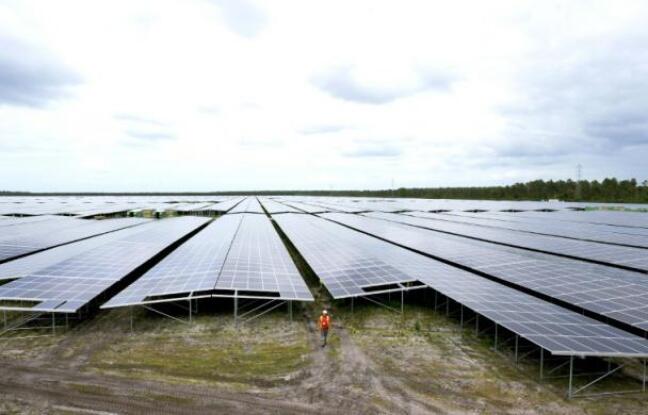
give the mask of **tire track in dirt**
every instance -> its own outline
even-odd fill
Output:
[[[74,369],[65,370],[13,362],[1,361],[2,373],[0,380],[0,389],[4,393],[31,402],[45,402],[49,405],[54,405],[127,414],[142,414],[146,413],[173,414],[235,413],[257,414],[284,413],[288,414],[321,413],[313,410],[307,405],[276,399],[267,399],[245,394],[197,385],[180,385],[143,381],[84,373]]]

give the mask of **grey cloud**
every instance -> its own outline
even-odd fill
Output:
[[[557,130],[577,128],[582,136],[576,145],[569,146],[569,150],[573,153],[606,155],[630,147],[648,143],[648,82],[648,55],[645,48],[648,38],[646,34],[627,33],[602,39],[584,40],[567,44],[557,52],[548,53],[537,59],[530,59],[527,66],[518,79],[518,88],[525,98],[502,110],[502,114],[514,122],[540,128],[550,125]],[[567,136],[564,141],[568,143],[573,140]],[[556,149],[565,149],[564,144]]]
[[[391,102],[395,100],[428,90],[447,91],[454,81],[454,77],[445,73],[428,70],[418,70],[419,77],[418,82],[414,85],[406,86],[386,85],[378,87],[367,87],[354,78],[351,67],[346,66],[331,69],[312,78],[312,84],[334,97],[353,102],[372,104],[382,104]]]
[[[127,134],[132,137],[140,140],[151,141],[158,141],[171,140],[177,137],[173,134],[168,132],[154,131],[127,131]]]
[[[220,9],[227,27],[233,32],[241,36],[249,38],[257,36],[266,25],[266,17],[263,11],[258,8],[251,2],[247,0],[212,0],[212,3],[216,4]]]
[[[624,146],[648,144],[648,114],[641,115],[639,114],[626,114],[616,115],[612,114],[607,117],[601,116],[585,124],[584,131],[589,135],[596,137],[600,137],[609,140],[611,145],[618,144]]]
[[[79,75],[66,67],[47,51],[36,47],[20,40],[0,34],[0,92],[0,104],[41,107],[53,100],[65,97],[68,93],[67,88],[81,82]]]

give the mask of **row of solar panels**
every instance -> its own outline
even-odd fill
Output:
[[[472,270],[564,303],[639,329],[647,330],[645,275],[491,244],[383,219],[337,213],[318,216],[299,214],[276,214],[274,219],[334,297],[341,298],[401,290],[424,284],[502,325],[555,354],[605,355],[635,355],[648,353],[647,342],[638,337],[465,270],[401,248],[397,244]],[[267,216],[242,213],[218,218],[110,300],[104,308],[201,297],[242,296],[296,300],[312,300],[311,296]],[[206,225],[208,219],[184,217],[141,224],[12,261],[0,266],[0,278],[19,278],[0,287],[0,299],[36,302],[35,306],[24,309],[53,312],[73,312],[87,304],[179,240]],[[357,229],[353,230],[331,221],[336,221]],[[395,219],[409,218],[403,215],[394,215]],[[360,233],[369,233],[385,240]]]
[[[172,210],[190,212],[226,212],[243,199],[243,196],[132,196],[27,196],[0,197],[0,215],[32,215],[55,214],[78,215],[84,216],[146,210],[151,211],[161,211]],[[543,202],[423,199],[346,197],[264,196],[266,200],[276,198],[290,202],[301,203],[321,209],[351,213],[374,211],[387,212],[416,211],[450,211],[454,212],[471,211],[489,211],[493,212],[510,211],[554,211],[567,214],[573,209],[583,209],[589,207],[625,207],[636,209],[642,206],[617,204],[611,205],[586,203],[571,203],[555,201]],[[632,222],[637,218],[622,216],[624,221]],[[648,226],[648,222],[644,221],[642,226]]]

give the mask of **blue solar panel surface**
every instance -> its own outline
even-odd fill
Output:
[[[33,311],[66,312],[75,312],[164,249],[205,223],[208,219],[192,217],[179,217],[149,223],[125,230],[121,237],[71,257],[4,285],[0,286],[0,300],[29,301],[36,301],[41,303],[29,309]]]

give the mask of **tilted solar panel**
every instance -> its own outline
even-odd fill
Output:
[[[136,227],[129,227],[79,241],[63,245],[20,258],[9,261],[0,265],[0,281],[19,278],[33,273],[54,264],[98,246],[113,240],[121,238],[130,232],[137,231]]]
[[[312,296],[270,221],[265,215],[246,214],[224,215],[216,220],[125,289],[105,304],[102,308],[118,307],[163,301],[216,296],[263,297],[264,293],[274,294],[273,299],[312,301]]]
[[[4,304],[1,309],[25,309],[31,311],[56,312],[75,312],[136,269],[151,259],[160,252],[205,223],[208,219],[193,217],[179,217],[148,223],[129,230],[120,238],[108,242],[49,266],[24,277],[0,286],[0,300],[11,301],[32,301],[40,303],[32,307],[22,308]],[[58,303],[53,308],[52,303]]]
[[[79,240],[124,228],[139,225],[148,221],[147,219],[137,218],[121,218],[117,219],[95,220],[86,220],[76,219],[71,223],[58,223],[44,222],[32,223],[37,227],[28,232],[15,233],[10,237],[0,239],[0,260],[5,260],[44,249]]]
[[[260,198],[259,200],[265,209],[269,214],[288,213],[297,213],[301,212],[297,209],[287,205],[268,198]]]
[[[400,214],[384,213],[368,213],[367,216],[391,220],[431,229],[502,244],[534,250],[547,253],[573,257],[574,258],[605,263],[643,272],[648,272],[648,256],[645,249],[601,244],[593,242],[574,240],[557,237],[525,233],[501,229],[483,227],[430,219],[426,217],[419,217],[417,213]]]
[[[463,270],[403,249],[388,243],[327,221],[310,216],[288,214],[276,216],[277,221],[305,258],[327,287],[344,273],[345,265],[354,266],[356,261],[348,255],[340,256],[329,250],[318,256],[314,254],[319,250],[339,246],[339,253],[347,252],[352,255],[364,256],[367,262],[374,261],[379,257],[386,277],[392,274],[421,282],[556,355],[599,356],[627,356],[642,357],[648,355],[648,341],[639,337],[594,320]],[[365,295],[369,293],[354,289],[368,281],[360,270],[357,280],[346,281],[340,285]],[[331,254],[335,255],[329,262],[322,262]],[[318,233],[311,233],[313,227]],[[353,216],[343,214],[330,215]],[[303,233],[298,234],[300,228]]]
[[[448,221],[452,223],[457,223],[505,229],[521,232],[535,233],[543,235],[557,236],[567,238],[635,247],[648,248],[648,234],[642,235],[614,232],[610,230],[602,230],[597,228],[598,225],[583,223],[579,224],[575,223],[571,224],[556,224],[549,221],[537,222],[530,220],[525,221],[498,219],[486,216],[478,217],[451,215],[453,214],[411,213],[412,216]]]
[[[283,299],[311,301],[312,296],[279,236],[266,215],[245,214],[227,257],[226,261],[216,283],[215,289],[224,289],[248,291],[278,292]]]
[[[490,244],[366,216],[343,214],[323,214],[322,216],[396,243],[477,271],[483,272],[496,278],[556,299],[607,318],[635,327],[643,331],[648,331],[648,279],[642,274],[558,257]]]

